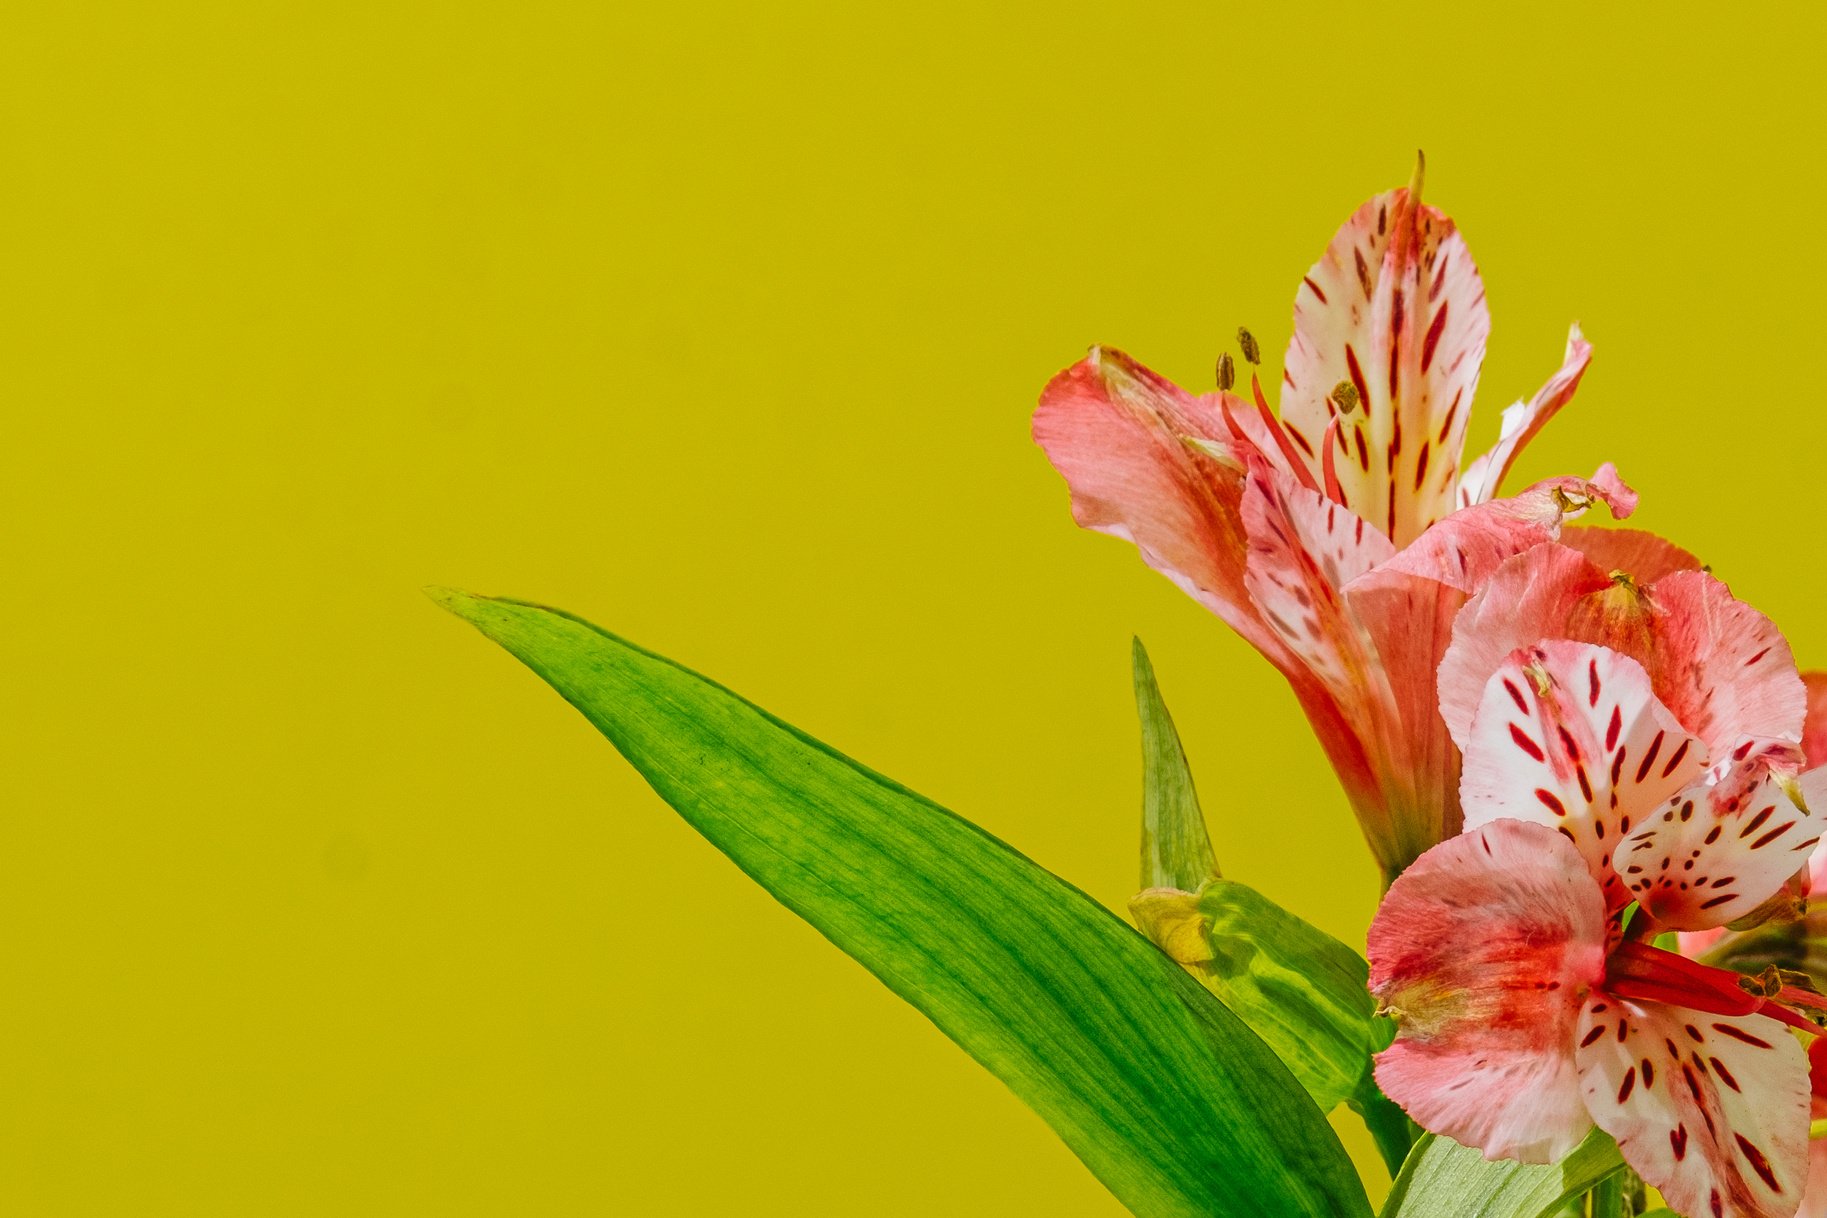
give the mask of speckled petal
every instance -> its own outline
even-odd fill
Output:
[[[1490,324],[1482,283],[1465,243],[1450,218],[1400,188],[1369,200],[1344,224],[1296,292],[1293,336],[1285,358],[1281,408],[1282,420],[1317,450],[1333,417],[1339,417],[1337,474],[1347,504],[1403,545],[1454,508],[1466,422],[1476,390]],[[1360,405],[1343,416],[1330,395],[1340,382],[1354,386]]]
[[[1810,1094],[1807,1062],[1797,1038],[1779,1023],[1759,1015],[1721,1016],[1658,1003],[1623,1001],[1595,991],[1580,1016],[1578,1058],[1583,1097],[1596,1123],[1617,1139],[1624,1159],[1680,1213],[1696,1218],[1791,1218],[1800,1202],[1806,1176]]]
[[[1574,1053],[1576,1024],[1584,996],[1602,973],[1606,937],[1604,901],[1577,852],[1558,834],[1536,825],[1506,820],[1460,835],[1430,850],[1393,883],[1369,931],[1370,986],[1398,1020],[1398,1038],[1376,1061],[1376,1081],[1424,1128],[1481,1149],[1489,1157],[1551,1163],[1570,1151],[1589,1131],[1592,1122],[1580,1095]]]
[[[1631,659],[1590,644],[1555,641],[1516,651],[1489,679],[1468,739],[1460,797],[1468,829],[1507,817],[1529,821],[1559,832],[1578,848],[1613,911],[1628,903],[1625,885],[1615,871],[1623,862],[1613,854],[1634,828],[1706,771],[1706,750],[1698,739],[1688,736],[1652,692],[1646,672]]]

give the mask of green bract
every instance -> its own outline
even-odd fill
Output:
[[[1133,681],[1142,738],[1144,773],[1144,802],[1142,848],[1142,887],[1193,890],[1220,874],[1183,748],[1158,686],[1152,664],[1139,637],[1132,642]]]

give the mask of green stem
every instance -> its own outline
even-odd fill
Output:
[[[1619,1171],[1605,1178],[1589,1194],[1591,1199],[1590,1218],[1628,1218],[1625,1206],[1625,1172]]]

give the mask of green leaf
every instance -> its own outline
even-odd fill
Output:
[[[1436,1135],[1428,1135],[1418,1142],[1395,1182],[1381,1213],[1384,1218],[1547,1218],[1568,1201],[1589,1191],[1624,1166],[1614,1140],[1596,1128],[1567,1158],[1554,1165],[1527,1165],[1514,1162],[1485,1160],[1481,1152]]]
[[[1622,1172],[1615,1172],[1603,1179],[1590,1192],[1589,1218],[1628,1218],[1630,1211],[1626,1210]]]
[[[1152,664],[1139,637],[1132,644],[1133,685],[1142,737],[1144,776],[1144,796],[1141,879],[1142,888],[1166,887],[1191,891],[1220,874],[1181,741],[1159,691]]]
[[[438,591],[433,597],[517,656],[584,714],[680,814],[754,879],[926,1015],[1041,1115],[1118,1198],[1140,1216],[1369,1216],[1369,1207],[1347,1157],[1320,1114],[1261,1040],[1186,974],[1093,900],[970,824],[820,744],[712,682],[563,613],[522,603]]]

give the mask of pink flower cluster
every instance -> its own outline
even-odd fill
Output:
[[[1677,546],[1646,532],[1568,524],[1598,502],[1622,519],[1637,501],[1608,463],[1589,478],[1554,477],[1508,498],[1496,497],[1521,447],[1574,395],[1592,352],[1575,326],[1561,368],[1534,397],[1505,410],[1498,443],[1467,461],[1464,438],[1490,326],[1480,276],[1453,221],[1409,187],[1371,198],[1344,225],[1299,287],[1276,413],[1261,388],[1255,339],[1241,333],[1251,392],[1238,395],[1227,356],[1215,392],[1190,394],[1117,351],[1101,347],[1049,383],[1034,418],[1035,437],[1069,485],[1079,524],[1133,541],[1147,561],[1227,622],[1285,675],[1331,760],[1389,886],[1368,938],[1372,990],[1399,1030],[1375,1068],[1379,1085],[1423,1127],[1504,1158],[1550,1163],[1598,1126],[1615,1137],[1627,1162],[1685,1215],[1790,1218],[1804,1205],[1812,1096],[1806,1041],[1827,1005],[1807,978],[1775,968],[1753,978],[1696,958],[1805,902],[1827,792],[1826,680],[1801,677],[1781,632]],[[1827,1182],[1809,1191],[1810,1213],[1827,1213]]]

